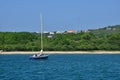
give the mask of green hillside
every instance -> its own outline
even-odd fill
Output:
[[[120,50],[120,25],[115,25],[117,26],[111,26],[99,29],[93,30],[88,31],[90,32],[81,32],[76,34],[72,33],[54,34],[52,38],[48,38],[48,36],[47,35],[43,35],[44,49],[44,50],[49,51],[80,51],[97,50]],[[22,32],[0,32],[0,50],[9,51],[39,51],[40,49],[40,34],[36,33]]]
[[[120,32],[120,25],[116,25],[114,26],[110,26],[98,29],[92,30],[90,30],[92,33],[98,36],[102,36],[107,35],[116,34]]]

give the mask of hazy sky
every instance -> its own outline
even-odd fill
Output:
[[[115,25],[120,24],[120,0],[0,0],[0,31],[26,31],[33,32],[40,31],[40,13],[42,13],[43,21],[43,25],[44,31],[61,31],[73,29],[76,30],[93,29],[111,25]]]

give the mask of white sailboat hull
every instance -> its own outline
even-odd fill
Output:
[[[47,59],[48,57],[48,55],[46,54],[40,54],[42,55],[38,55],[34,56],[35,55],[31,56],[30,55],[30,59]]]

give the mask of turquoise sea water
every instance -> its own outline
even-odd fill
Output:
[[[50,57],[46,60],[29,60],[29,56],[31,55],[20,55],[16,54],[18,55],[0,55],[0,80],[120,80],[120,54],[88,54],[52,54],[48,56]]]

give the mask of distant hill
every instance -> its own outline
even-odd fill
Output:
[[[120,25],[116,25],[114,26],[110,26],[98,29],[92,30],[87,31],[89,32],[82,32],[75,34],[77,33],[69,33],[59,34],[55,34],[50,38],[46,36],[48,35],[43,35],[44,49],[46,51],[80,51],[97,50],[113,50],[120,51]],[[0,50],[7,51],[39,51],[41,49],[40,44],[40,35],[38,33],[22,32],[0,32]]]
[[[100,36],[104,35],[108,35],[120,33],[120,25],[116,25],[114,26],[110,26],[106,27],[93,30],[89,30],[89,31],[98,36],[102,35]]]

